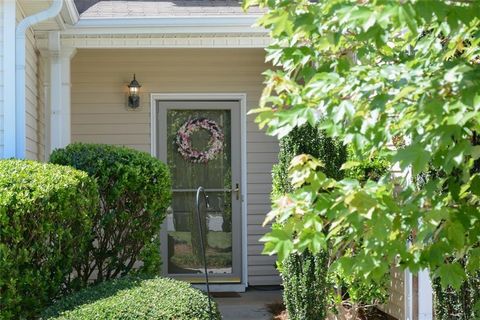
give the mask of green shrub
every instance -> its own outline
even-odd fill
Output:
[[[160,277],[149,279],[141,277],[127,277],[109,281],[80,291],[57,302],[43,313],[43,319],[98,320],[132,319],[173,320],[205,320],[209,319],[208,303],[207,296],[199,290],[191,288],[189,284],[184,282]],[[216,303],[212,301],[212,320],[221,319]]]
[[[390,277],[390,273],[386,272],[380,282],[368,281],[357,274],[346,272],[340,268],[333,268],[330,275],[330,282],[334,284],[337,289],[337,293],[336,300],[345,306],[349,306],[349,308],[353,313],[362,314],[366,312],[373,306],[385,303],[388,297],[388,292]],[[343,253],[343,256],[348,256],[352,255],[351,250]]]
[[[86,245],[90,239],[91,217],[98,205],[98,192],[95,182],[85,173],[68,167],[23,160],[1,160],[0,165],[0,304],[1,310],[0,319],[13,319],[32,318],[58,294],[66,275],[70,273],[76,257],[81,256]]]
[[[330,138],[322,131],[309,125],[306,125],[300,128],[296,128],[285,137],[280,140],[280,151],[278,157],[278,164],[273,167],[272,175],[273,179],[272,184],[272,199],[280,196],[292,190],[288,177],[288,170],[291,160],[296,156],[302,154],[309,154],[322,161],[324,166],[322,170],[327,176],[339,180],[343,178],[343,172],[340,168],[347,158],[347,150],[341,143]]]
[[[282,270],[281,270],[284,288],[284,298],[288,314],[290,320],[311,319],[326,319],[329,293],[331,289],[327,280],[328,262],[329,258],[327,252],[314,255],[307,250],[301,254],[290,254],[282,263]]]
[[[328,256],[327,252],[314,255],[307,250],[301,254],[292,254],[278,265],[283,280],[284,292],[284,300],[290,320],[308,320],[325,319],[329,299],[328,291],[330,286],[327,282]],[[292,190],[288,177],[288,169],[293,158],[301,153],[309,154],[321,160],[324,166],[322,170],[330,177],[337,179],[343,178],[343,172],[339,169],[346,160],[347,154],[346,148],[338,142],[326,136],[323,131],[308,125],[295,129],[280,141],[279,163],[273,167],[273,174],[272,198],[276,198]]]
[[[98,182],[101,205],[94,216],[93,227],[94,240],[90,245],[88,254],[83,260],[83,264],[76,269],[78,276],[72,284],[73,287],[85,286],[92,277],[95,283],[127,274],[141,257],[149,253],[145,270],[151,273],[154,269],[159,273],[160,265],[160,254],[152,254],[152,243],[157,242],[160,226],[166,215],[166,210],[170,203],[171,197],[171,182],[168,168],[164,163],[146,153],[123,147],[105,145],[74,143],[63,149],[54,150],[49,161],[58,164],[69,165],[75,168],[86,172]]]
[[[363,183],[368,180],[377,181],[390,170],[391,166],[390,162],[384,158],[374,155],[367,159],[360,160],[356,158],[351,149],[348,149],[348,160],[357,162],[357,166],[345,170],[345,177],[355,179]]]

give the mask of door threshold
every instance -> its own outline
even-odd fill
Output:
[[[221,284],[215,283],[217,284],[210,284],[210,291],[213,292],[237,292],[241,293],[246,291],[246,285],[244,284],[233,284],[229,283]],[[206,285],[204,284],[192,284],[192,287],[199,289],[203,291],[206,291]]]

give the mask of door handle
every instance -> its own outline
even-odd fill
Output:
[[[239,200],[240,198],[240,190],[239,185],[237,182],[234,190],[231,191],[235,192],[236,196],[236,200]]]
[[[230,192],[235,193],[236,200],[239,200],[240,198],[240,190],[239,183],[236,183],[234,189],[225,189],[226,192]]]

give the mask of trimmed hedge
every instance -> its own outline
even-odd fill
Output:
[[[323,252],[315,255],[308,250],[300,254],[290,254],[282,263],[282,268],[281,273],[283,281],[284,291],[284,298],[289,317],[289,319],[296,320],[306,320],[327,319],[327,309],[329,302],[329,296],[331,289],[331,284],[328,280],[328,262],[329,258],[327,252]]]
[[[100,320],[131,319],[194,320],[209,320],[208,303],[207,295],[198,290],[193,288],[185,282],[160,277],[149,279],[141,277],[126,277],[109,281],[80,291],[57,302],[43,313],[43,319],[86,320],[95,319]],[[212,320],[221,319],[216,303],[212,301]]]
[[[74,143],[63,149],[54,150],[50,158],[51,163],[67,165],[86,172],[97,181],[100,197],[100,206],[93,218],[93,234],[94,238],[89,247],[88,254],[75,269],[78,276],[71,285],[74,288],[86,286],[94,278],[95,283],[125,275],[131,270],[139,259],[144,256],[144,269],[153,273],[159,273],[161,263],[159,254],[152,254],[153,245],[159,252],[158,237],[161,224],[166,215],[166,210],[171,200],[171,181],[168,167],[162,162],[146,153],[123,147],[95,144]],[[142,250],[148,250],[150,254],[142,254]]]
[[[15,319],[32,318],[59,293],[66,275],[71,272],[75,258],[82,255],[89,238],[91,228],[90,217],[98,205],[98,191],[95,183],[86,173],[67,167],[24,160],[1,160],[0,165],[0,295],[1,319]]]

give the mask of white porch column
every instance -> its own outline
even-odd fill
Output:
[[[433,320],[433,291],[428,270],[423,270],[418,273],[418,296],[419,302],[418,300],[419,315],[418,320]]]
[[[62,47],[60,43],[60,33],[55,31],[49,33],[48,41],[50,54],[50,92],[49,96],[50,106],[49,111],[50,117],[49,121],[50,128],[49,144],[48,154],[55,149],[64,147],[70,143],[71,135],[71,91],[70,68],[71,59],[76,52],[76,49],[71,47]]]
[[[413,274],[407,269],[405,269],[404,274],[404,292],[405,316],[405,320],[414,320],[413,299]]]

